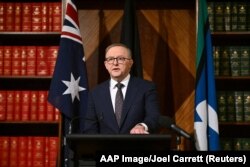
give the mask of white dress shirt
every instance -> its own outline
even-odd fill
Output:
[[[115,98],[116,94],[118,87],[117,89],[116,85],[118,82],[111,78],[110,83],[110,89],[111,99],[114,111],[115,111]],[[130,77],[130,73],[125,79],[120,82],[121,83],[125,86],[122,87],[123,99],[125,99],[126,93],[127,88]]]

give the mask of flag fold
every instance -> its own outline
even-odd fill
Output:
[[[48,101],[54,106],[59,109],[63,116],[70,120],[71,120],[77,117],[83,117],[87,109],[88,84],[84,53],[81,35],[80,32],[78,18],[78,12],[76,7],[73,1],[69,0],[67,3],[66,10],[63,27],[62,29],[60,42],[59,51],[51,83],[49,92]]]
[[[125,2],[124,13],[122,23],[121,37],[121,41],[120,42],[124,44],[130,48],[132,53],[132,57],[134,61],[133,68],[132,66],[131,73],[132,75],[143,78],[142,63],[140,49],[140,44],[138,27],[137,22],[137,18],[136,13],[135,4],[133,0],[126,0]]]
[[[210,33],[208,20],[207,5],[205,0],[199,0],[198,5],[198,30],[197,35],[196,70],[196,79],[195,102],[194,127],[194,132],[196,141],[195,145],[197,150],[202,151],[215,151],[220,149],[219,144],[219,133],[218,122],[217,109],[216,92],[214,74],[213,54],[212,49],[211,33]]]

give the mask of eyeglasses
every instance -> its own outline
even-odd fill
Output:
[[[122,64],[126,61],[124,60],[132,60],[130,58],[120,57],[115,57],[117,58],[111,57],[107,58],[106,59],[107,63],[112,64],[113,64],[115,60],[116,60],[118,64]]]

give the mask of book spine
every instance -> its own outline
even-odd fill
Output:
[[[27,154],[26,152],[27,156],[27,159],[26,157],[27,163],[26,161],[27,167],[34,167],[33,164],[33,149],[34,145],[33,142],[34,144],[33,138],[35,137],[28,136],[27,139]]]
[[[6,31],[14,31],[14,13],[15,15],[14,8],[14,3],[9,2],[7,3],[6,4],[6,13],[5,18],[6,22],[5,23]]]
[[[10,141],[9,137],[5,136],[0,136],[0,166],[3,167],[9,167],[9,153],[10,145]]]
[[[21,30],[21,16],[22,4],[17,2],[15,3],[14,12],[14,31],[20,32]]]
[[[10,155],[9,160],[9,167],[16,167],[18,166],[18,162],[17,159],[18,161],[18,156],[20,156],[16,153],[18,153],[18,137],[10,137],[10,146],[9,155],[10,153],[9,157]]]
[[[242,122],[244,121],[243,117],[244,119],[244,115],[243,113],[244,109],[243,104],[243,91],[235,91],[235,118],[236,122]]]
[[[230,54],[230,61],[231,71],[230,69],[231,73],[231,76],[238,76],[242,75],[240,73],[241,69],[240,71],[241,68],[240,63],[239,47],[237,46],[230,46],[229,48],[230,52],[229,50]]]
[[[233,145],[234,151],[241,151],[242,149],[242,145],[241,138],[234,138]]]
[[[3,70],[4,72],[4,47],[2,46],[0,46],[0,75],[4,75]]]
[[[9,121],[13,121],[14,119],[14,91],[7,91],[7,102],[6,113],[7,111],[6,116],[6,120]]]
[[[242,138],[242,151],[250,151],[250,138]]]
[[[47,107],[46,109],[47,99],[47,91],[39,91],[38,94],[38,120],[41,121],[45,121],[46,119],[46,111]]]
[[[46,106],[47,110],[46,119],[48,121],[54,121],[55,119],[54,118],[55,114],[55,110],[53,106],[47,101],[46,102]],[[49,94],[48,90],[46,93],[46,97],[48,97],[48,92]]]
[[[247,18],[246,20],[247,13],[246,4],[245,2],[244,2],[238,2],[238,31],[245,31],[247,30],[246,23]]]
[[[243,99],[244,107],[244,121],[246,122],[250,122],[250,91],[244,91]]]
[[[4,64],[3,75],[11,75],[11,71],[12,57],[12,47],[10,46],[4,46],[4,59],[3,57]]]
[[[36,47],[34,46],[27,46],[27,75],[30,76],[35,76],[36,74],[36,56],[37,58],[36,53]]]
[[[220,122],[226,122],[227,120],[227,110],[226,93],[225,91],[218,91],[217,94],[218,111],[218,118]]]
[[[7,95],[6,91],[2,90],[0,90],[0,121],[5,121],[6,119],[6,112],[7,108],[6,110],[7,102]]]
[[[27,150],[28,146],[27,139],[29,138],[22,136],[19,137],[18,152],[18,167],[27,167]]]
[[[235,101],[234,92],[232,91],[228,91],[227,94],[227,116],[228,116],[227,120],[230,122],[235,122],[236,118],[235,120]]]
[[[21,107],[22,107],[21,119],[22,121],[26,121],[30,120],[30,91],[22,91],[22,103]]]
[[[220,67],[219,72],[220,70],[220,76],[230,76],[231,73],[230,68],[230,58],[229,47],[221,47],[220,58]]]
[[[48,11],[48,25],[49,27],[48,28],[50,32],[54,29],[52,28],[53,26],[52,27],[53,21],[52,17],[53,15],[53,7],[52,3],[49,3],[48,8],[49,8]]]
[[[32,3],[27,3],[23,2],[22,5],[22,31],[26,32],[30,32],[32,29]]]
[[[224,30],[227,31],[231,31],[231,2],[225,2],[224,5],[224,12],[223,10],[224,14]]]
[[[6,15],[5,17],[6,11],[5,12],[6,7],[6,3],[2,2],[0,2],[0,32],[6,31],[5,26],[5,21],[6,21],[5,19]]]
[[[51,2],[52,4],[52,10],[53,8],[52,15],[52,31],[55,32],[59,32],[61,31],[62,17],[62,12],[61,3],[59,2]]]
[[[208,16],[210,29],[213,33],[214,29],[214,18],[215,20],[214,15],[215,11],[214,10],[214,2],[210,2],[212,1],[208,2],[207,3]]]
[[[38,112],[37,114],[38,104],[38,92],[36,91],[30,91],[30,98],[31,96],[30,101],[30,119],[31,121],[35,121],[37,120]]]
[[[42,8],[41,3],[35,2],[37,3],[32,3],[32,31],[35,32],[41,32],[42,30]]]
[[[50,144],[49,137],[46,137],[45,140],[45,147],[44,154],[45,158],[44,163],[45,167],[50,167],[49,164],[50,159],[49,158],[49,151],[50,153],[49,146]]]
[[[233,149],[233,142],[232,138],[224,138],[226,137],[220,139],[221,150],[224,151],[232,151]]]
[[[55,116],[54,117],[55,121],[59,121],[60,119],[60,113],[59,109],[55,108],[54,107],[54,112]]]
[[[19,76],[21,73],[21,50],[20,46],[13,46],[12,49],[12,75],[17,76]]]
[[[231,10],[231,30],[234,31],[238,31],[238,2],[230,2],[232,3]]]
[[[37,62],[36,66],[37,68],[36,72],[37,70],[37,75],[40,76],[44,76],[48,75],[49,71],[48,73],[48,62],[47,58],[48,60],[47,53],[47,47],[45,46],[37,46]]]
[[[246,22],[247,27],[247,31],[250,31],[250,4],[248,1],[247,3],[247,24]]]
[[[52,166],[56,166],[57,158],[58,142],[58,138],[56,137],[49,137],[49,166],[54,167]]]
[[[33,137],[33,166],[38,167],[44,167],[44,162],[45,154],[44,156],[45,150],[45,137],[40,136],[36,137],[37,136]]]
[[[21,46],[21,74],[19,75],[23,76],[27,75],[27,55],[26,46]]]
[[[224,11],[223,13],[224,3],[222,2],[215,2],[215,14],[214,18],[215,18],[214,22],[215,26],[214,29],[215,27],[215,31],[224,31]]]
[[[17,121],[21,121],[21,98],[22,96],[21,91],[14,91],[14,120]]]
[[[214,66],[214,74],[215,76],[219,76],[220,74],[220,69],[219,71],[220,67],[220,47],[218,46],[214,46],[213,48],[213,52]]]
[[[55,66],[57,57],[58,56],[58,52],[59,46],[49,46],[48,51],[48,61],[49,75],[52,76],[54,71]]]
[[[250,47],[248,46],[243,46],[241,47],[240,48],[240,54],[241,70],[241,76],[250,76],[250,54],[249,56],[250,50],[249,51]]]
[[[42,26],[41,24],[42,28],[41,31],[44,32],[50,31],[49,30],[49,3],[45,2],[42,2],[41,5],[41,13],[42,11],[41,16],[41,20],[42,24],[41,22]]]

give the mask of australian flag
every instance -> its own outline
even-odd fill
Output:
[[[218,123],[217,108],[216,93],[214,75],[214,71],[213,54],[212,49],[211,34],[209,28],[207,8],[206,0],[199,0],[198,15],[198,31],[197,44],[196,67],[196,80],[195,103],[195,107],[194,126],[196,141],[196,149],[202,151],[208,150],[213,151],[219,150],[219,132]]]
[[[84,53],[81,35],[80,33],[77,9],[75,5],[73,0],[68,0],[67,3],[65,16],[61,34],[59,52],[56,63],[53,76],[51,83],[49,92],[48,101],[54,106],[60,110],[65,121],[69,120],[72,124],[74,118],[83,118],[84,114],[87,108],[88,84]],[[77,125],[79,126],[74,128],[78,130],[83,130],[83,125]]]

